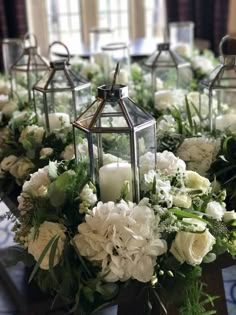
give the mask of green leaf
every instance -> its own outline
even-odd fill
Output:
[[[190,128],[191,132],[193,132],[193,124],[191,112],[187,96],[185,96],[186,106],[186,112]]]
[[[168,210],[176,215],[176,216],[184,218],[193,218],[203,222],[207,224],[209,224],[209,222],[203,219],[197,215],[193,213],[178,209],[179,208],[173,208]]]
[[[80,254],[80,253],[73,239],[71,239],[71,241],[76,252],[83,267],[86,272],[91,279],[92,277],[92,275],[90,271],[86,265],[86,264],[84,260]]]
[[[44,258],[51,246],[54,242],[55,240],[58,236],[56,235],[50,240],[49,241],[42,252],[36,264],[35,265],[33,270],[31,274],[28,282],[30,283],[34,277],[40,266],[40,265]]]
[[[60,236],[57,236],[57,237],[53,243],[51,247],[51,248],[49,256],[49,272],[53,273],[54,266],[54,262],[57,249],[58,243]]]

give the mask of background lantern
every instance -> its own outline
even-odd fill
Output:
[[[120,70],[118,75],[116,81],[119,84],[128,85],[130,78],[130,54],[128,45],[126,43],[118,42],[114,42],[103,46],[102,49],[106,61],[104,69],[107,79],[111,81],[114,75],[114,70],[116,66],[118,62],[120,66]]]
[[[120,197],[120,193],[125,182],[129,187],[129,191],[127,195],[127,199],[135,201],[139,201],[140,195],[140,181],[144,170],[141,165],[142,157],[146,154],[152,157],[149,161],[148,167],[155,169],[155,156],[156,148],[155,133],[156,127],[154,118],[148,113],[144,111],[128,97],[128,87],[121,85],[104,85],[97,88],[97,99],[90,105],[86,111],[79,116],[73,124],[76,158],[80,160],[86,158],[88,151],[89,159],[87,161],[91,176],[93,180],[99,188],[101,200],[104,202],[110,200],[114,201]]]
[[[235,116],[235,126],[236,124],[236,106],[235,102],[236,96],[236,39],[228,35],[223,37],[221,41],[219,46],[220,56],[220,64],[212,71],[208,77],[200,82],[200,89],[201,89],[208,93],[209,102],[208,103],[208,113],[209,125],[211,132],[214,128],[221,129],[221,123],[227,123],[227,118],[224,114],[224,109],[227,108],[227,115],[231,115],[230,120],[232,122]],[[203,103],[201,108],[203,111]],[[228,127],[231,128],[230,124]]]
[[[181,57],[174,51],[171,50],[168,43],[157,44],[157,49],[152,55],[148,57],[144,64],[145,68],[151,73],[151,80],[153,95],[157,91],[158,81],[160,78],[164,83],[164,88],[173,88],[186,87],[192,77],[192,73],[190,63]]]
[[[66,50],[68,56],[66,60],[57,60],[50,62],[50,68],[38,82],[34,85],[34,98],[35,110],[38,120],[42,122],[45,125],[48,132],[52,130],[60,128],[64,125],[67,125],[74,121],[75,117],[85,109],[89,105],[90,97],[90,83],[78,74],[75,74],[70,68],[70,54],[67,46],[60,42],[55,42],[50,45],[49,49],[51,49],[53,45],[58,44],[62,45]]]
[[[11,80],[12,94],[17,96],[26,101],[32,102],[33,98],[33,93],[32,89],[35,83],[39,80],[43,73],[47,70],[49,66],[48,62],[45,58],[40,55],[38,46],[37,45],[37,39],[35,35],[27,33],[24,38],[24,43],[28,39],[34,38],[34,44],[26,48],[26,44],[22,54],[20,56],[11,67]]]
[[[2,48],[4,67],[4,71],[6,75],[10,75],[10,73],[11,67],[22,54],[23,52],[23,43],[22,39],[18,38],[4,38],[2,41]]]

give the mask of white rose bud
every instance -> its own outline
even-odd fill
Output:
[[[97,196],[89,186],[90,185],[86,184],[80,194],[80,196],[81,200],[86,202],[92,206],[93,205],[97,202]]]
[[[61,158],[63,158],[65,160],[70,160],[74,158],[75,156],[74,149],[74,145],[72,144],[68,145],[67,145],[64,150],[61,154]]]
[[[224,215],[225,211],[226,211],[225,207],[223,207],[220,203],[215,201],[212,201],[207,204],[206,210],[205,212],[211,217],[219,221],[221,220]]]
[[[65,238],[66,240],[65,230],[66,230],[64,226],[60,224],[46,221],[44,223],[40,225],[38,235],[36,239],[34,237],[34,231],[32,228],[30,235],[29,234],[28,252],[33,255],[37,262],[47,244],[54,236],[58,236],[59,238],[55,255],[54,259],[53,266],[56,266],[59,262],[64,246]],[[40,269],[48,270],[49,266],[50,248],[44,257],[40,265]]]
[[[226,224],[227,223],[231,221],[236,220],[236,213],[233,209],[232,211],[225,211],[223,216],[223,220]]]
[[[179,207],[186,208],[190,208],[192,204],[192,200],[191,197],[185,194],[180,194],[173,196],[173,205]]]
[[[181,231],[177,232],[175,239],[171,245],[170,251],[181,264],[185,262],[193,266],[201,264],[204,257],[211,251],[213,246],[215,243],[215,239],[206,227],[204,223],[199,220],[195,219],[184,219],[185,222],[191,223],[197,226],[197,231],[205,231],[201,233],[187,232]]]
[[[2,109],[2,113],[7,117],[10,117],[15,110],[17,110],[18,106],[17,108],[17,103],[12,101],[7,103],[6,103]]]
[[[40,151],[40,159],[44,159],[52,155],[53,151],[53,149],[49,147],[45,147],[47,148],[42,148]]]
[[[0,165],[2,170],[5,171],[9,171],[10,169],[17,160],[18,159],[15,155],[11,155],[9,156],[4,158],[1,163]]]
[[[25,158],[21,158],[17,160],[9,170],[12,176],[13,176],[17,179],[23,179],[27,177],[30,173],[33,168],[34,168],[34,164],[29,160]]]
[[[206,178],[193,171],[186,171],[185,174],[185,183],[186,187],[193,189],[202,190],[203,193],[206,193],[210,188],[210,181]]]

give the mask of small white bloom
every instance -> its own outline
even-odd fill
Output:
[[[38,261],[44,249],[48,243],[52,238],[56,236],[59,237],[58,244],[57,242],[57,247],[53,263],[53,266],[56,266],[59,262],[60,258],[62,254],[66,237],[65,233],[66,229],[63,225],[56,223],[46,221],[40,225],[38,234],[36,239],[34,239],[35,232],[33,228],[28,238],[29,242],[28,243],[28,252],[33,255],[36,261]],[[50,248],[44,257],[40,265],[41,270],[42,269],[47,270],[49,269],[49,261],[51,246]]]
[[[25,182],[22,188],[22,190],[24,193],[28,193],[30,195],[36,196],[40,196],[44,186],[45,187],[47,188],[51,182],[48,172],[48,166],[45,167],[41,169],[38,169],[38,171],[32,174],[31,175],[30,180],[26,181]]]
[[[170,115],[164,115],[160,118],[162,119],[157,122],[157,133],[159,136],[165,134],[163,133],[168,133],[168,134],[176,132],[177,126],[175,119]]]
[[[202,192],[203,193],[207,193],[210,189],[210,185],[211,187],[210,181],[206,178],[193,171],[186,171],[185,174],[185,184],[187,188],[195,189],[197,190],[201,190]]]
[[[43,148],[40,150],[40,158],[43,159],[44,159],[52,155],[53,151],[53,148],[47,147]]]
[[[191,61],[193,69],[195,70],[199,70],[202,74],[209,74],[214,68],[214,66],[210,59],[204,56],[196,55],[198,56],[193,57]]]
[[[214,201],[212,201],[207,204],[206,211],[205,211],[208,215],[217,220],[220,221],[224,215],[225,211],[226,211],[225,207],[220,204],[221,203]]]
[[[163,173],[167,175],[175,175],[177,172],[184,173],[186,169],[186,165],[184,161],[177,157],[171,152],[165,150],[161,153],[157,153],[156,158],[157,156],[157,169],[159,170]]]
[[[178,207],[189,208],[190,208],[192,204],[192,200],[191,197],[186,194],[178,194],[173,196],[173,205]]]
[[[11,167],[9,171],[13,177],[14,176],[17,179],[25,179],[30,173],[35,166],[29,159],[25,158],[19,158]]]
[[[80,194],[80,196],[81,200],[86,202],[92,206],[97,202],[97,196],[89,186],[90,185],[86,184]]]
[[[66,146],[64,150],[61,154],[62,155],[60,155],[62,159],[66,160],[70,160],[74,158],[75,157],[74,146],[73,144],[70,144]]]
[[[171,245],[170,251],[181,264],[185,262],[193,266],[201,264],[204,257],[211,251],[213,246],[215,243],[215,239],[209,231],[205,224],[199,220],[187,218],[183,220],[189,224],[193,224],[193,228],[197,231],[205,231],[201,233],[187,232],[181,231],[177,232],[175,239]]]
[[[15,155],[12,155],[5,157],[1,162],[0,166],[3,171],[9,171],[10,169],[17,160],[18,159]]]

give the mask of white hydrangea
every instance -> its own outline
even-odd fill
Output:
[[[148,282],[152,278],[157,257],[167,251],[166,241],[162,240],[158,231],[154,227],[154,220],[158,225],[159,217],[155,217],[153,210],[143,203],[137,205],[130,202],[121,201],[120,203],[116,204],[112,202],[105,203],[99,202],[97,206],[86,216],[86,221],[78,226],[79,233],[74,237],[74,242],[81,255],[92,261],[101,263],[102,270],[102,274],[107,282],[125,281],[132,278],[142,282]]]
[[[177,151],[177,156],[178,156],[187,163],[187,168],[194,171],[198,172],[200,175],[205,176],[220,149],[220,143],[217,139],[202,137],[195,137],[191,138],[186,138],[180,146]]]
[[[167,204],[168,207],[171,207],[173,202],[173,197],[171,194],[171,184],[169,180],[162,180],[157,172],[153,170],[151,170],[146,174],[144,176],[144,190],[147,191],[151,191],[153,187],[154,179],[155,181],[155,195],[158,196],[159,203],[163,203]]]
[[[185,97],[186,91],[181,89],[176,89],[170,90],[172,89],[167,89],[165,90],[161,90],[155,93],[155,108],[160,111],[162,111],[166,110],[171,107],[171,106],[176,105],[181,108],[183,108],[185,105]]]
[[[157,163],[157,169],[161,171],[161,173],[165,174],[166,175],[175,175],[177,172],[184,173],[186,169],[186,165],[184,161],[174,155],[172,152],[166,150],[161,153],[157,153],[156,155]]]

